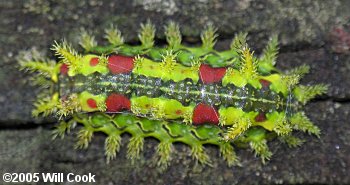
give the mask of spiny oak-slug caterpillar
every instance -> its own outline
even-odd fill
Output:
[[[174,142],[180,142],[190,146],[193,158],[203,164],[210,164],[211,160],[204,150],[203,144],[217,145],[222,156],[229,166],[240,163],[232,147],[243,144],[249,146],[261,159],[263,163],[273,155],[268,148],[267,139],[275,136],[292,147],[300,145],[302,140],[292,135],[295,130],[305,132],[319,136],[320,130],[306,116],[302,109],[309,100],[327,91],[327,86],[322,84],[311,86],[298,85],[300,79],[309,71],[309,67],[304,65],[284,73],[280,72],[274,67],[278,49],[277,38],[273,36],[260,57],[255,56],[246,43],[246,34],[239,34],[234,38],[229,50],[219,52],[213,49],[217,37],[216,30],[210,25],[201,35],[202,45],[198,47],[188,47],[181,44],[181,36],[178,25],[172,22],[164,28],[168,45],[164,47],[154,47],[155,29],[151,22],[141,25],[139,36],[142,45],[134,46],[126,44],[119,30],[114,27],[107,29],[105,37],[110,44],[106,46],[98,46],[93,36],[83,30],[80,43],[85,50],[84,54],[78,53],[65,41],[53,45],[52,49],[58,58],[58,62],[36,57],[19,57],[20,67],[38,75],[32,81],[43,86],[43,93],[34,105],[33,116],[46,116],[53,114],[59,116],[60,123],[54,132],[54,136],[62,137],[74,127],[76,122],[81,125],[76,146],[80,148],[87,148],[94,132],[102,132],[106,134],[105,151],[108,160],[115,158],[121,144],[121,135],[126,132],[132,136],[128,145],[127,158],[134,160],[139,158],[144,145],[144,137],[154,137],[160,142],[157,148],[157,154],[154,158],[158,166],[165,169],[169,165]]]

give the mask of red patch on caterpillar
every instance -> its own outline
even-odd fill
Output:
[[[176,110],[176,112],[174,112],[178,115],[181,115],[182,113],[182,111],[180,110]]]
[[[95,100],[91,98],[90,97],[87,101],[88,106],[91,108],[97,108],[97,104]]]
[[[193,114],[192,121],[194,125],[198,125],[202,124],[207,123],[218,125],[219,121],[218,113],[216,109],[213,107],[209,105],[203,103],[199,103],[195,108]]]
[[[214,68],[206,64],[202,64],[199,69],[200,77],[203,84],[209,84],[213,83],[220,82],[226,73],[226,68]]]
[[[62,64],[60,67],[60,73],[63,75],[67,75],[68,73],[69,68],[67,64]]]
[[[270,86],[271,82],[267,80],[263,79],[260,79],[259,81],[263,88],[268,88]]]
[[[125,96],[120,94],[112,93],[107,97],[106,102],[107,112],[119,112],[125,110],[130,110],[131,106],[130,100],[126,97]]]
[[[263,122],[267,120],[266,115],[266,114],[262,112],[258,112],[260,113],[255,117],[255,121],[258,122]]]
[[[93,67],[99,64],[99,58],[95,57],[93,59],[92,57],[89,64],[91,64],[89,65]]]
[[[131,72],[134,67],[134,57],[130,57],[117,55],[113,55],[108,58],[108,67],[111,73],[114,74],[127,73]]]

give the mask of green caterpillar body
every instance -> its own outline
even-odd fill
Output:
[[[172,143],[181,142],[191,146],[193,158],[204,164],[210,164],[210,160],[203,148],[203,144],[211,144],[219,146],[221,154],[230,166],[239,163],[233,149],[234,143],[246,143],[261,157],[263,162],[272,155],[267,146],[267,139],[275,135],[290,146],[298,146],[303,141],[291,135],[293,130],[301,130],[318,136],[320,131],[303,113],[302,106],[315,96],[324,93],[327,89],[327,85],[306,86],[298,85],[299,79],[310,70],[306,65],[283,74],[274,68],[277,51],[277,39],[273,38],[259,58],[255,57],[245,43],[246,34],[240,34],[234,39],[230,50],[218,52],[213,49],[216,36],[214,28],[210,27],[201,35],[203,46],[192,48],[181,45],[181,36],[177,24],[171,23],[166,28],[166,36],[169,46],[164,48],[153,47],[155,30],[151,23],[141,26],[140,38],[142,46],[132,46],[124,44],[120,32],[114,28],[106,30],[106,37],[111,44],[107,46],[98,46],[92,36],[83,31],[81,44],[86,51],[84,55],[78,54],[65,41],[61,44],[55,43],[53,49],[61,60],[57,63],[52,61],[44,62],[33,59],[20,59],[21,66],[25,69],[41,72],[35,82],[50,86],[46,98],[38,100],[33,111],[34,116],[56,114],[68,121],[62,121],[55,131],[55,136],[63,136],[76,122],[83,125],[78,134],[78,147],[86,148],[94,132],[103,132],[108,135],[105,146],[108,161],[115,157],[120,147],[121,135],[126,132],[132,135],[128,147],[128,159],[139,159],[145,137],[153,137],[160,141],[157,151],[157,165],[163,168],[167,167],[171,159]]]

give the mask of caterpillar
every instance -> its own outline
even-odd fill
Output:
[[[234,147],[245,146],[251,148],[264,164],[273,155],[266,143],[272,138],[277,138],[291,147],[299,146],[304,141],[292,135],[297,131],[306,132],[319,137],[320,129],[309,120],[303,110],[303,106],[311,99],[326,92],[328,86],[324,84],[309,86],[299,84],[300,79],[309,72],[309,66],[303,65],[283,73],[275,67],[278,50],[277,36],[272,37],[260,56],[255,56],[246,43],[246,34],[240,33],[235,36],[228,51],[215,51],[214,46],[217,38],[216,29],[211,25],[201,34],[202,46],[192,47],[183,45],[179,26],[171,21],[165,28],[165,35],[168,45],[164,47],[155,47],[155,26],[148,22],[142,25],[138,36],[141,44],[136,46],[126,44],[118,28],[112,26],[105,30],[105,37],[109,44],[104,46],[98,46],[94,36],[83,30],[81,34],[80,44],[85,51],[79,54],[67,41],[55,42],[52,48],[59,61],[38,57],[34,54],[18,56],[21,69],[34,73],[33,84],[42,86],[42,91],[34,105],[33,116],[57,116],[59,123],[54,131],[54,138],[64,136],[79,124],[77,148],[87,148],[95,132],[106,133],[105,154],[108,162],[114,158],[120,149],[122,135],[126,133],[132,135],[127,147],[127,158],[134,161],[140,158],[145,138],[152,137],[159,141],[154,158],[158,167],[165,169],[170,165],[171,155],[174,151],[173,143],[180,142],[191,147],[191,156],[200,163],[210,165],[211,161],[203,146],[209,144],[218,146],[221,156],[227,162],[228,166],[239,165],[239,157],[235,154]]]

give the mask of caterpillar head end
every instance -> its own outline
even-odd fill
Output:
[[[54,113],[58,111],[59,95],[56,91],[58,84],[58,76],[62,68],[62,64],[59,64],[52,60],[46,59],[43,54],[35,49],[32,49],[28,51],[23,51],[18,54],[17,59],[20,69],[29,72],[34,75],[30,78],[30,82],[32,85],[41,87],[39,96],[38,96],[37,100],[34,104],[35,108],[31,113],[36,117],[40,115],[47,116]]]

